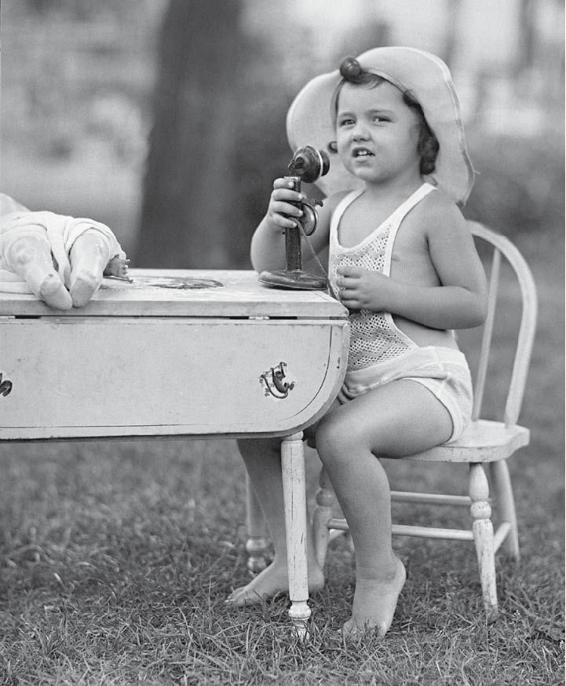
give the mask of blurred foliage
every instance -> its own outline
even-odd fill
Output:
[[[152,123],[152,94],[156,73],[155,46],[166,0],[25,0],[2,3],[3,42],[2,87],[3,188],[31,206],[66,212],[90,212],[116,226],[127,245],[134,245],[140,212],[139,195],[131,190],[141,185],[149,131]],[[291,152],[286,141],[285,114],[296,92],[315,74],[328,70],[346,54],[356,54],[377,43],[386,44],[391,40],[386,23],[371,19],[353,32],[338,33],[330,54],[317,51],[316,36],[285,5],[242,0],[242,4],[252,8],[258,28],[252,33],[248,24],[243,23],[241,67],[236,75],[240,90],[238,122],[234,122],[235,149],[226,165],[236,196],[228,219],[234,238],[230,247],[233,267],[248,266],[248,240],[266,208],[273,178],[285,173]],[[563,136],[559,125],[530,135],[496,134],[485,126],[480,111],[468,131],[470,151],[479,174],[465,214],[509,235],[528,232],[562,233],[564,210]],[[544,102],[544,120],[563,116],[562,105],[552,113],[549,107],[549,80],[560,88],[556,75],[560,69],[551,54],[554,70],[546,80],[534,78],[517,90],[517,103]],[[267,20],[277,26],[267,31]]]
[[[475,185],[464,213],[469,218],[483,222],[500,232],[510,236],[524,232],[550,232],[558,234],[562,240],[564,209],[564,153],[560,135],[542,135],[531,137],[489,135],[480,130],[469,132],[469,144],[474,166],[478,172]]]
[[[144,9],[143,5],[148,5],[148,0],[110,0],[97,0],[93,2],[89,0],[18,0],[18,8],[14,11],[18,11],[24,15],[34,14],[43,17],[55,13],[64,15],[70,19],[75,19],[81,21],[88,21],[99,18],[102,13],[120,17],[131,17],[132,13]],[[149,0],[150,3],[156,0]]]
[[[120,162],[127,166],[140,164],[145,153],[145,141],[150,114],[149,99],[154,77],[154,36],[159,17],[159,5],[164,6],[164,0],[101,0],[95,4],[84,0],[25,0],[22,4],[11,2],[2,4],[2,140],[4,148],[34,158],[51,159],[55,163],[83,156],[83,152],[104,154],[108,160]]]

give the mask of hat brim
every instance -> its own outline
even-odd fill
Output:
[[[439,187],[458,204],[463,205],[469,196],[474,182],[474,171],[467,149],[458,99],[449,70],[443,61],[431,54],[414,48],[396,47],[385,47],[369,50],[357,58],[363,68],[379,74],[399,87],[412,93],[423,109],[427,122],[439,141],[439,150],[435,172],[426,178]],[[335,124],[331,106],[333,96],[341,80],[340,71],[336,70],[313,78],[298,94],[289,109],[287,116],[287,137],[292,150],[308,145],[328,151],[328,144],[336,139]],[[330,153],[330,169],[327,175],[317,180],[316,185],[328,196],[340,191],[362,187],[363,183],[346,170],[337,154]]]

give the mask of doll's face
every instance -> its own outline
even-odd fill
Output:
[[[338,152],[347,170],[355,176],[370,184],[384,182],[391,179],[405,177],[420,177],[419,169],[420,157],[417,150],[420,126],[416,113],[405,104],[401,91],[387,81],[373,87],[362,86],[345,83],[339,93],[336,124]]]

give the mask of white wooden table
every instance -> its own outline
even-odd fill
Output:
[[[231,271],[131,270],[134,284],[108,279],[86,307],[66,312],[54,310],[29,295],[0,293],[0,440],[35,440],[96,437],[137,437],[184,435],[194,437],[282,436],[282,461],[289,556],[290,616],[300,636],[304,636],[309,615],[306,564],[306,506],[302,430],[326,412],[339,389],[344,377],[348,338],[347,309],[321,291],[280,291],[259,285],[254,271]]]

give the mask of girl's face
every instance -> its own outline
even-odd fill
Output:
[[[345,83],[340,91],[336,124],[338,153],[348,171],[368,184],[378,184],[398,179],[415,180],[420,177],[419,167],[420,159],[417,149],[419,134],[419,122],[416,114],[404,103],[401,91],[387,81],[372,88]]]

